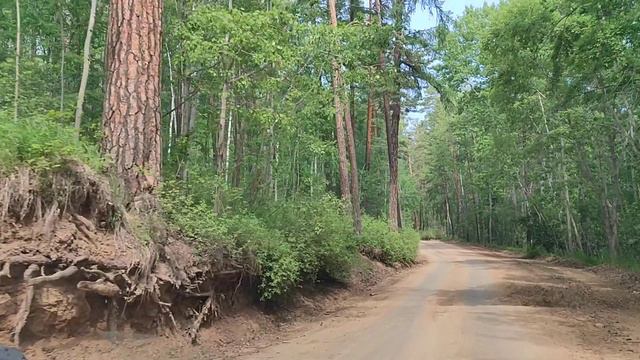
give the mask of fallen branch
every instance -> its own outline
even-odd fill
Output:
[[[47,276],[42,276],[28,280],[28,284],[32,286],[41,284],[47,282],[56,281],[73,275],[79,270],[76,266],[72,265],[67,268],[66,269]]]
[[[10,269],[11,263],[10,261],[6,261],[3,265],[2,269],[0,272],[0,279],[4,277],[11,278]]]
[[[33,275],[38,272],[40,268],[38,265],[32,264],[25,271],[23,277],[26,283],[26,287],[23,301],[18,312],[16,316],[16,324],[14,330],[13,340],[15,345],[18,346],[20,345],[20,335],[22,330],[26,323],[29,313],[34,294],[34,286],[30,282]]]
[[[191,327],[188,331],[188,335],[194,345],[197,343],[197,336],[202,323],[205,319],[213,307],[214,295],[208,297],[200,312],[197,316]]]

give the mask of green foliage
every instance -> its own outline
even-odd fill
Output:
[[[421,239],[426,240],[441,240],[446,239],[446,235],[444,231],[440,228],[427,228],[427,229],[420,231],[420,233]]]
[[[545,256],[547,253],[545,249],[543,247],[534,245],[530,245],[530,246],[525,247],[524,251],[523,258],[528,259],[534,259]]]
[[[262,300],[273,300],[285,296],[294,288],[302,283],[323,280],[343,282],[348,281],[358,250],[388,264],[399,263],[409,264],[415,260],[420,235],[410,229],[397,233],[389,231],[387,223],[366,217],[362,236],[356,237],[353,232],[350,216],[346,213],[340,201],[332,197],[308,197],[294,201],[280,202],[260,208],[254,215],[241,211],[223,216],[215,215],[210,204],[188,194],[182,183],[166,181],[161,190],[162,207],[166,218],[173,227],[192,240],[201,253],[227,261],[244,264],[247,270],[260,278],[260,295]]]
[[[387,264],[393,264],[397,263],[410,264],[415,261],[420,240],[420,236],[418,232],[410,229],[404,229],[399,232],[390,231],[387,223],[370,217],[365,217],[363,224],[363,231],[358,241],[358,245],[362,253],[372,258]]]
[[[591,258],[612,263],[640,258],[640,229],[637,225],[639,203],[637,174],[640,167],[640,154],[634,140],[638,122],[640,92],[637,85],[639,43],[638,28],[639,2],[617,1],[577,4],[569,0],[518,0],[469,10],[452,24],[452,30],[439,47],[438,75],[453,91],[447,101],[436,100],[427,119],[416,128],[413,147],[417,185],[422,188],[421,213],[425,223],[441,225],[448,235],[466,241],[490,246],[522,248],[528,258],[550,253]]]
[[[49,112],[43,115],[21,118],[16,122],[8,111],[0,111],[0,141],[3,145],[0,149],[0,171],[10,171],[17,166],[27,166],[38,172],[44,172],[54,170],[64,166],[67,161],[74,160],[80,161],[96,169],[101,169],[103,162],[95,146],[89,145],[82,141],[78,140],[74,129],[60,124],[59,114],[55,112]]]

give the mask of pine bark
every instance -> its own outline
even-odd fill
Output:
[[[365,169],[370,171],[372,159],[373,153],[373,138],[374,126],[375,108],[373,102],[373,89],[370,89],[368,100],[367,109],[367,131],[366,140],[365,163]]]
[[[398,139],[399,133],[399,126],[401,114],[401,97],[398,83],[396,83],[396,88],[391,96],[385,96],[385,107],[389,107],[391,112],[391,116],[385,116],[387,139],[387,145],[389,169],[389,225],[392,230],[397,230],[402,227],[401,218],[401,213],[399,199],[398,167],[399,145]],[[393,53],[393,60],[396,71],[400,72],[400,44],[395,43]]]
[[[115,170],[123,180],[128,190],[134,195],[151,190],[158,184],[161,162],[160,111],[160,85],[162,21],[163,2],[159,0],[111,0],[107,41],[107,81],[103,119],[103,152],[111,157]]]

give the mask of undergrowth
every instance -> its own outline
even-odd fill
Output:
[[[201,254],[211,256],[219,260],[242,265],[245,270],[258,277],[261,301],[275,300],[285,296],[302,284],[325,280],[347,283],[359,251],[370,257],[388,264],[402,263],[409,264],[415,260],[419,238],[418,232],[408,230],[397,233],[389,231],[387,223],[370,218],[365,218],[362,236],[354,236],[350,217],[339,200],[330,196],[305,198],[294,201],[272,203],[261,207],[253,213],[238,211],[232,214],[216,215],[207,201],[193,197],[176,183],[166,182],[161,191],[161,202],[165,216],[173,228],[191,239]]]
[[[0,172],[7,173],[20,166],[25,166],[38,173],[56,170],[62,167],[71,160],[75,160],[87,165],[95,170],[99,170],[103,165],[103,161],[96,147],[88,144],[78,139],[74,128],[62,124],[62,120],[57,112],[50,112],[31,117],[21,118],[16,122],[8,112],[0,111],[0,164]]]

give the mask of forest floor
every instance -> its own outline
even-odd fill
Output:
[[[248,306],[233,314],[229,314],[201,332],[199,345],[194,346],[179,336],[160,337],[130,333],[96,333],[80,338],[42,340],[32,344],[28,352],[30,359],[135,359],[152,357],[156,360],[183,359],[427,359],[638,359],[640,352],[640,284],[636,275],[607,268],[578,269],[539,260],[523,260],[512,254],[436,241],[421,243],[421,264],[409,270],[397,272],[380,266],[359,289],[327,288],[298,296],[293,307],[280,310],[273,314]]]

